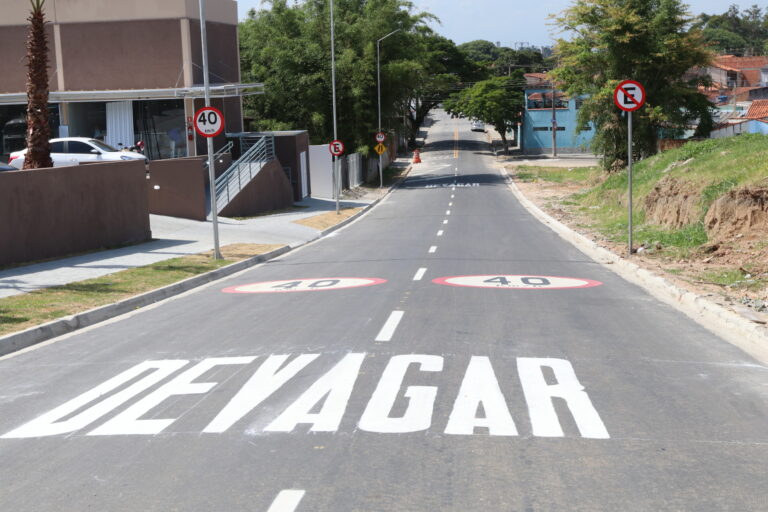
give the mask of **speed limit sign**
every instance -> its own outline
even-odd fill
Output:
[[[343,155],[345,148],[343,142],[340,140],[333,140],[329,145],[329,150],[332,155],[337,157]]]
[[[375,137],[376,142],[381,143],[385,142],[386,138],[386,134],[383,132],[378,132]]]
[[[194,120],[194,126],[197,133],[203,137],[216,137],[224,130],[224,118],[222,112],[213,107],[204,107],[196,112]]]

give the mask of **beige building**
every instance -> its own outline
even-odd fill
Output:
[[[47,0],[45,6],[48,21],[50,104],[54,135],[96,137],[115,147],[132,145],[139,140],[144,141],[149,158],[164,158],[205,153],[205,143],[197,137],[191,125],[195,110],[202,105],[203,88],[202,55],[198,0]],[[241,95],[259,92],[261,84],[240,84],[237,14],[236,0],[206,0],[206,13],[210,79],[214,104],[224,112],[227,132],[242,132]],[[0,59],[4,64],[0,79],[0,153],[5,155],[23,147],[26,69],[24,47],[30,6],[28,0],[3,0],[0,6]],[[223,144],[223,134],[216,143]]]

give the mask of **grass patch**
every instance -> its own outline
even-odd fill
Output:
[[[716,284],[736,290],[743,290],[756,291],[761,289],[768,284],[768,280],[764,277],[756,277],[749,274],[744,274],[741,269],[723,269],[714,271],[700,273],[696,275],[699,280],[706,283]]]
[[[600,172],[598,168],[594,167],[574,167],[572,168],[558,167],[522,166],[518,166],[510,169],[516,180],[526,182],[535,182],[540,180],[557,183],[582,183],[587,184],[599,176]]]
[[[277,249],[281,245],[255,244],[236,244],[222,247],[223,260],[212,260],[211,252],[171,259],[145,266],[126,270],[97,278],[39,290],[28,293],[0,299],[0,335],[22,330],[62,317],[82,312],[165,286],[224,266],[241,260]]]

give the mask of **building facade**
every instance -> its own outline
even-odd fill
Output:
[[[521,147],[523,153],[532,155],[552,153],[553,144],[553,127],[556,131],[556,145],[558,153],[585,153],[590,152],[590,145],[595,131],[591,128],[581,132],[576,131],[578,110],[581,105],[581,98],[569,98],[563,93],[559,91],[553,92],[550,88],[532,87],[525,90],[525,108],[522,126]],[[553,95],[555,104],[552,109]]]
[[[144,141],[146,155],[153,159],[188,156],[205,153],[205,141],[192,130],[193,113],[203,105],[202,51],[198,0],[47,0],[45,5],[49,50],[50,111],[53,136],[77,136],[97,138],[116,148],[131,146],[138,141]],[[240,84],[237,3],[233,0],[206,0],[206,19],[210,80],[214,105],[223,110],[227,132],[242,132],[242,94],[257,92],[259,84]],[[24,147],[26,67],[25,48],[29,11],[29,0],[4,0],[0,20],[0,56],[4,65],[0,80],[0,152],[4,155]],[[223,133],[215,145],[224,144]]]

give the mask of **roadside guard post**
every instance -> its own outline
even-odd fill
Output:
[[[633,238],[633,200],[632,167],[633,141],[632,132],[632,112],[636,111],[644,105],[646,98],[645,90],[641,84],[632,80],[625,80],[618,84],[614,91],[614,101],[617,107],[627,113],[628,131],[628,166],[627,170],[628,180],[628,255],[632,256]]]

